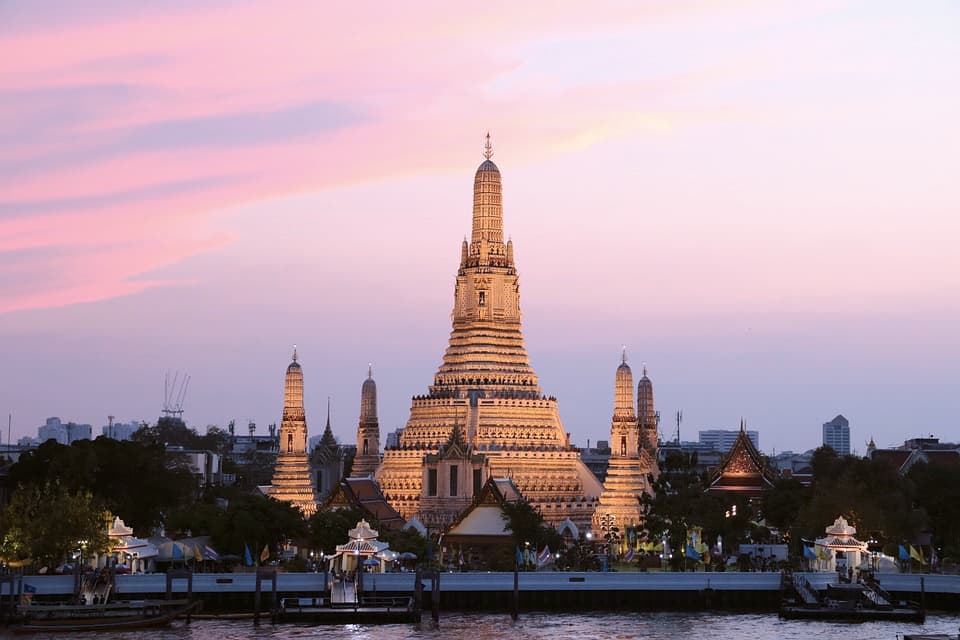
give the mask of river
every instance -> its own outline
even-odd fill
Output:
[[[883,622],[854,624],[780,620],[776,614],[676,613],[525,613],[515,623],[506,615],[479,613],[460,614],[443,612],[438,625],[428,620],[416,625],[410,624],[371,626],[362,625],[316,626],[286,624],[273,626],[266,622],[255,628],[251,621],[196,620],[189,625],[180,622],[166,629],[95,635],[116,640],[236,640],[251,638],[263,640],[298,640],[304,638],[322,638],[352,640],[584,640],[714,640],[895,640],[904,633],[948,633],[956,637],[960,620],[959,615],[929,615],[925,625]],[[64,639],[64,634],[37,634],[33,638]],[[82,638],[93,638],[92,634],[83,634]]]

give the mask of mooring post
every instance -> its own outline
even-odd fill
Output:
[[[519,612],[519,569],[518,565],[515,561],[513,581],[513,590],[511,600],[511,617],[513,620],[517,620]]]
[[[254,611],[254,625],[259,625],[260,621],[261,590],[261,576],[258,568],[255,577],[255,588]]]
[[[327,598],[328,588],[328,571],[327,562],[325,558],[322,562],[323,578],[323,598]]]
[[[925,584],[924,579],[921,575],[920,582],[920,602],[921,618],[921,622],[925,621]]]
[[[432,618],[434,622],[439,622],[440,590],[440,570],[433,571],[433,580],[431,586],[431,594]]]
[[[422,613],[423,586],[422,579],[422,575],[420,567],[415,568],[414,589],[414,605],[416,618],[419,623]]]

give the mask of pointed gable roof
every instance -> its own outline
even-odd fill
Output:
[[[774,476],[765,463],[763,457],[746,434],[744,423],[741,420],[741,428],[736,440],[728,453],[723,459],[710,484],[707,491],[713,493],[734,493],[751,497],[758,497],[767,489],[771,488],[774,483]]]
[[[490,476],[470,506],[463,511],[445,531],[444,539],[451,543],[494,543],[512,540],[512,534],[503,515],[503,505],[521,500],[523,496],[509,478],[496,479]]]
[[[375,518],[384,529],[393,530],[401,528],[406,522],[403,518],[386,500],[375,481],[370,478],[343,478],[330,493],[319,510],[355,507],[365,511]]]

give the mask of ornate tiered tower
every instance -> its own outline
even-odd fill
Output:
[[[452,522],[464,497],[471,498],[478,484],[474,478],[466,482],[438,481],[439,468],[429,466],[449,440],[456,423],[462,429],[464,443],[474,455],[484,456],[489,465],[479,463],[473,470],[499,477],[510,477],[525,497],[539,507],[547,522],[558,523],[568,517],[582,526],[588,524],[602,487],[580,459],[563,428],[555,398],[543,395],[526,351],[521,326],[518,280],[511,240],[504,244],[500,171],[493,161],[488,133],[484,160],[475,173],[471,240],[463,242],[455,290],[451,334],[443,360],[426,395],[413,397],[410,417],[395,449],[387,449],[376,477],[389,502],[407,519],[415,516],[432,528]],[[442,473],[459,474],[464,470],[452,464]],[[421,504],[421,498],[452,498]],[[446,490],[447,496],[430,494]],[[481,487],[487,478],[479,478]]]
[[[647,368],[644,363],[642,371],[642,377],[638,383],[637,396],[637,416],[640,439],[640,446],[644,449],[656,460],[659,441],[658,430],[659,417],[654,408],[654,404],[652,383],[647,373]]]
[[[303,372],[298,360],[296,348],[294,348],[293,359],[286,372],[283,415],[280,430],[280,448],[274,473],[272,486],[267,489],[267,494],[278,500],[289,502],[300,509],[306,518],[317,510],[317,500],[312,482],[307,453],[307,428],[303,403]]]
[[[656,459],[644,448],[640,446],[640,432],[634,408],[632,370],[627,364],[624,350],[621,363],[616,371],[615,386],[615,402],[611,428],[611,455],[600,503],[594,514],[592,526],[595,531],[611,531],[615,526],[622,537],[624,527],[640,525],[644,520],[639,499],[643,492],[652,493],[647,474],[656,473]]]
[[[370,477],[374,475],[380,463],[380,447],[379,424],[377,414],[377,393],[376,384],[372,377],[372,364],[368,368],[368,378],[364,381],[361,391],[361,411],[358,424],[357,451],[350,477]]]

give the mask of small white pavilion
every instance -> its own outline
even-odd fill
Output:
[[[158,556],[159,552],[157,547],[148,541],[134,537],[132,528],[128,527],[121,518],[116,516],[108,530],[111,552],[119,564],[127,566],[132,573],[142,572],[149,569],[150,561]],[[97,563],[101,567],[106,561],[106,555],[102,560],[98,558]]]
[[[337,562],[342,571],[348,572],[363,569],[374,564],[370,560],[376,561],[376,571],[384,572],[388,563],[394,561],[397,557],[389,549],[389,543],[377,541],[379,532],[370,528],[369,522],[362,518],[353,529],[349,530],[348,534],[350,539],[347,543],[336,547],[336,552],[331,558],[331,562]]]
[[[849,525],[842,515],[833,524],[825,529],[826,537],[815,540],[816,570],[832,572],[843,571],[860,566],[862,559],[869,556],[866,542],[859,541],[854,537],[857,532],[853,526]]]

